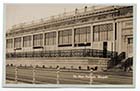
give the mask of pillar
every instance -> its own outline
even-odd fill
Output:
[[[123,46],[122,41],[122,35],[121,37],[122,33],[121,28],[122,27],[122,23],[121,22],[117,22],[117,43],[116,41],[117,49],[118,53],[121,53],[122,49],[122,44]]]
[[[59,31],[56,31],[56,49],[58,47],[59,43]]]
[[[34,47],[33,36],[32,34],[31,36],[31,43],[32,41],[31,45],[32,49]]]
[[[116,51],[116,47],[115,49],[116,45],[115,34],[115,22],[113,20],[113,50],[111,51]]]
[[[15,47],[15,42],[13,37],[13,50]]]
[[[92,23],[90,27],[91,27],[91,40],[90,38],[91,44],[91,49],[93,46],[93,28]]]
[[[21,48],[23,48],[23,35],[21,38]]]
[[[75,40],[74,36],[75,38],[74,33],[74,26],[72,29],[72,47],[74,47],[74,38]]]
[[[42,41],[43,39],[42,46],[44,49],[45,42],[45,33],[41,34],[43,35]]]

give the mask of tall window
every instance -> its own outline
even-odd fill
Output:
[[[113,36],[114,38],[113,33],[113,24],[109,24],[107,25],[108,33],[108,40],[113,40]]]
[[[127,49],[128,53],[133,53],[133,37],[129,37],[131,38],[127,38],[127,44],[128,42]]]
[[[39,47],[43,45],[43,34],[36,34],[38,35],[33,35],[33,43],[34,47]]]
[[[72,30],[70,29],[67,30],[59,31],[59,45],[72,44]]]
[[[75,43],[79,43],[90,42],[90,40],[91,34],[90,36],[91,30],[89,26],[88,27],[84,27],[78,28],[75,29]]]
[[[7,39],[6,42],[6,48],[12,48],[13,46],[13,39]]]
[[[100,39],[100,35],[99,26],[94,26],[93,30],[94,28],[93,33],[94,33],[93,38],[94,41],[99,41]]]
[[[14,47],[17,48],[21,48],[21,37],[17,37],[19,38],[15,38],[14,41]]]
[[[23,47],[31,47],[32,40],[31,42],[31,36],[26,36],[24,37],[23,38]]]
[[[56,43],[56,32],[48,32],[50,33],[46,33],[45,36],[45,45],[55,45]]]
[[[128,38],[128,44],[133,44],[133,38]]]
[[[93,27],[94,31],[93,29],[93,35],[94,33],[93,37],[93,41],[98,41],[111,40],[113,39],[113,25],[114,24],[111,23],[107,24],[97,25]]]

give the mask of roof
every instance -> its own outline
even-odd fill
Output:
[[[50,23],[54,21],[64,19],[69,17],[76,16],[88,13],[93,12],[98,12],[107,10],[112,9],[115,7],[113,6],[92,6],[88,7],[86,6],[83,8],[79,9],[75,9],[75,11],[65,12],[62,14],[60,14],[48,17],[39,19],[38,20],[34,20],[30,22],[25,22],[15,25],[13,25],[11,29],[10,29],[7,31],[16,30],[19,28],[29,27],[32,26],[43,23]]]

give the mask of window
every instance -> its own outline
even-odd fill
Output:
[[[70,29],[67,30],[59,31],[59,45],[72,44],[72,30]]]
[[[93,27],[93,41],[98,41],[111,40],[113,39],[113,24],[111,23],[109,24],[107,24],[97,25]]]
[[[14,47],[17,48],[21,48],[21,37],[17,37],[19,38],[15,38],[14,41]]]
[[[23,47],[31,47],[32,40],[31,42],[31,36],[26,36],[24,37],[23,38]]]
[[[107,24],[107,28],[108,32],[107,35],[108,33],[107,37],[109,37],[107,39],[109,40],[113,40],[113,24]]]
[[[100,39],[99,35],[100,37],[99,33],[100,35],[99,26],[94,26],[94,32],[93,30],[94,34],[93,37],[94,35],[93,40],[95,41],[99,41],[99,37]]]
[[[90,42],[90,36],[91,38],[90,32],[91,34],[90,30],[91,32],[89,25],[88,27],[76,28],[75,31],[75,43],[79,43]]]
[[[6,42],[6,48],[12,48],[13,46],[13,39],[7,39]]]
[[[56,32],[48,32],[50,33],[46,33],[45,36],[45,45],[55,45],[56,43]]]
[[[33,45],[34,47],[38,47],[43,45],[43,34],[36,34],[38,35],[33,35]]]
[[[133,38],[128,38],[128,44],[132,44],[133,42]]]

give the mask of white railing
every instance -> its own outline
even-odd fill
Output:
[[[93,72],[92,68],[90,71],[81,71],[82,72],[87,72],[85,73],[90,75],[87,75],[88,77],[86,81],[84,80],[80,80],[79,77],[76,81],[73,77],[71,78],[66,78],[64,77],[63,79],[62,75],[68,75],[70,74],[66,72],[60,73],[65,70],[61,70],[59,67],[55,70],[48,72],[46,72],[50,70],[49,69],[47,70],[39,70],[39,71],[43,71],[43,73],[47,73],[48,74],[53,73],[55,75],[56,73],[56,76],[55,77],[51,76],[53,77],[48,76],[50,75],[46,76],[47,75],[41,76],[44,74],[38,75],[38,72],[37,73],[38,70],[35,66],[28,70],[30,70],[30,72],[27,71],[26,73],[26,71],[28,68],[27,69],[25,68],[24,67],[25,72],[24,73],[20,72],[20,68],[17,66],[12,67],[14,68],[8,68],[7,67],[7,72],[5,72],[9,74],[6,75],[6,79],[10,80],[9,79],[14,81],[15,84],[22,82],[34,84],[42,83],[40,84],[44,83],[42,84],[46,83],[46,84],[48,83],[47,80],[45,82],[38,79],[36,78],[41,78],[45,80],[45,79],[49,79],[56,80],[56,83],[52,83],[55,84],[61,84],[60,81],[60,80],[62,81],[73,82],[73,83],[77,82],[91,84],[89,85],[93,84]],[[27,76],[32,79],[22,78],[20,76],[24,77],[25,75],[25,77]],[[77,72],[79,73],[80,71],[74,71],[74,73],[78,73]],[[12,69],[14,69],[14,73],[13,71],[10,71]],[[14,76],[9,76],[12,74],[14,74]],[[69,72],[71,72],[70,69]],[[10,69],[9,71],[8,69]],[[65,71],[67,71],[66,69]]]

